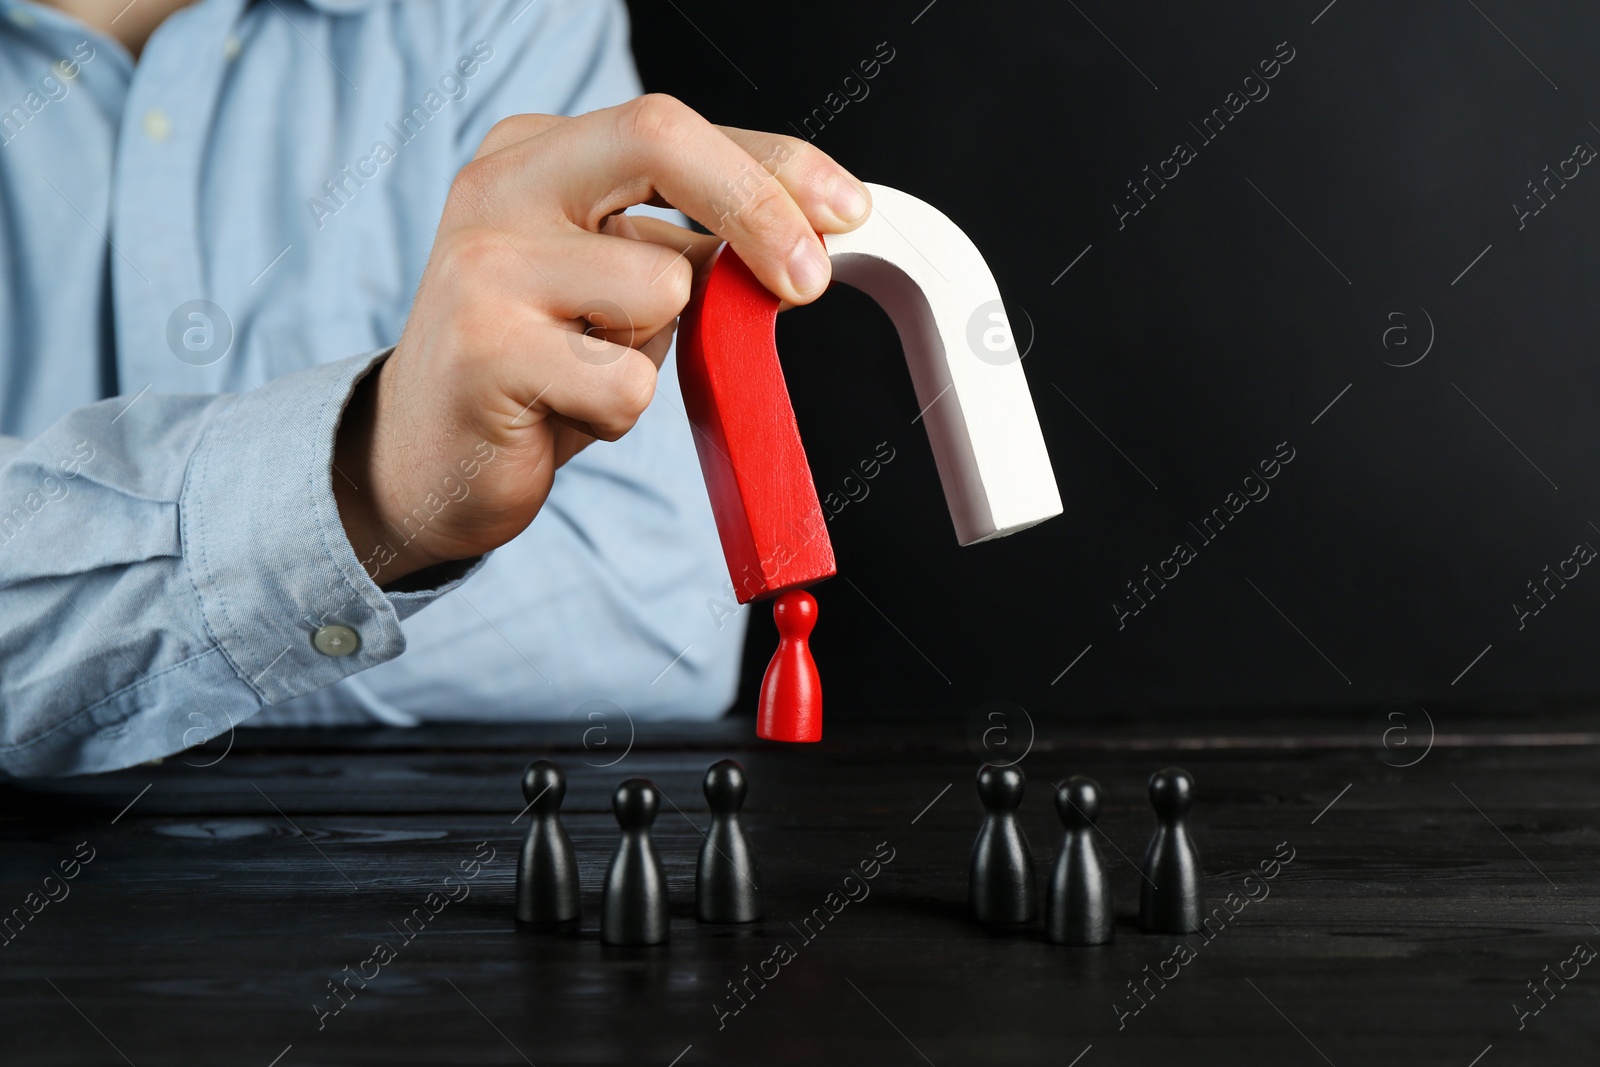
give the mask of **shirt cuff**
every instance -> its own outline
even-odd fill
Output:
[[[400,621],[463,583],[483,562],[482,558],[440,570],[441,585],[421,590],[385,594],[370,578],[348,541],[332,490],[333,449],[340,418],[357,384],[393,351],[387,349],[293,373],[234,399],[217,413],[192,456],[179,504],[185,563],[207,632],[239,678],[266,704],[278,704],[397,657],[406,649]]]
[[[410,576],[407,585],[420,586],[401,591],[389,590],[382,592],[393,607],[399,619],[404,620],[462,584],[481,569],[490,554],[488,553],[469,560],[442,563]]]

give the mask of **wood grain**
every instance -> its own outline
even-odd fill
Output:
[[[85,840],[96,856],[0,950],[0,1063],[271,1064],[333,1064],[680,1063],[1044,1064],[1097,1063],[1467,1064],[1526,1063],[1588,1062],[1600,1033],[1600,974],[1580,973],[1519,1031],[1512,1003],[1531,1003],[1525,983],[1566,960],[1579,940],[1600,944],[1600,746],[1569,740],[1600,734],[1600,715],[1565,713],[1547,738],[1494,712],[1453,722],[1456,739],[1515,737],[1524,743],[1436,745],[1415,767],[1395,768],[1356,729],[1340,737],[1335,719],[1307,719],[1304,746],[1282,722],[1250,729],[1218,716],[1232,747],[1188,748],[1129,725],[1040,737],[1022,764],[1031,779],[1021,818],[1042,869],[1060,845],[1048,783],[1071,773],[1090,773],[1104,788],[1102,849],[1111,876],[1117,940],[1092,950],[1047,946],[1039,929],[1000,934],[965,919],[966,861],[980,813],[971,780],[979,761],[960,734],[852,727],[804,750],[748,741],[748,723],[654,730],[610,769],[559,728],[238,733],[234,750],[213,768],[187,768],[180,759],[93,779],[9,784],[0,794],[0,912],[18,907]],[[1295,852],[1262,899],[1241,908],[1150,1001],[1119,1030],[1115,1004],[1133,1005],[1127,986],[1171,956],[1179,939],[1137,934],[1138,857],[1153,823],[1143,791],[1150,771],[1180,761],[1199,786],[1191,821],[1215,907],[1284,842]],[[672,943],[657,950],[616,950],[598,944],[598,891],[615,837],[609,793],[627,775],[652,778],[665,796],[656,834],[672,895]],[[566,934],[524,934],[512,921],[520,769],[538,754],[558,760],[570,775],[565,817],[583,875],[583,920]],[[699,787],[706,765],[730,754],[750,773],[746,816],[764,875],[767,918],[746,928],[702,928],[693,921],[693,867],[708,815]],[[407,943],[396,929],[481,848],[495,857]],[[399,950],[319,1031],[331,978],[358,971],[380,940]],[[782,943],[794,954],[738,1014],[719,1018],[731,982],[760,967]],[[829,895],[881,847],[894,852],[860,899],[829,913]],[[1188,716],[1189,737],[1203,736],[1209,721]]]

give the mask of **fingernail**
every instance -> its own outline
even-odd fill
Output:
[[[870,202],[864,190],[851,180],[840,177],[829,179],[829,187],[827,201],[832,212],[842,221],[848,223],[854,222],[864,217],[869,209]]]
[[[827,283],[830,273],[826,256],[819,242],[812,238],[804,238],[797,244],[788,261],[788,271],[792,285],[798,294],[805,295],[821,290]]]

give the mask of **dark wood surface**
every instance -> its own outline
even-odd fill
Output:
[[[1048,783],[1075,772],[1098,778],[1118,929],[1113,944],[1085,950],[1045,945],[1038,928],[995,932],[964,917],[967,859],[980,814],[971,779],[979,762],[963,722],[867,728],[835,715],[823,745],[785,748],[753,741],[748,720],[693,727],[641,727],[624,756],[625,735],[603,748],[571,726],[402,731],[238,731],[232,742],[119,774],[0,787],[0,912],[32,915],[0,949],[0,1064],[650,1064],[1223,1064],[1592,1064],[1600,1037],[1600,968],[1585,967],[1520,1029],[1515,1005],[1536,1006],[1526,984],[1562,967],[1582,941],[1600,946],[1600,714],[1574,709],[1514,713],[1435,711],[1432,749],[1420,718],[1382,747],[1383,721],[1367,713],[1082,717],[1040,732],[1022,763],[1031,780],[1022,818],[1043,872],[1061,841]],[[1154,768],[1182,764],[1199,786],[1192,821],[1214,906],[1286,842],[1295,859],[1211,938],[1191,937],[1195,958],[1120,1027],[1113,1005],[1136,1006],[1128,987],[1169,958],[1181,939],[1137,933],[1138,860],[1152,825],[1144,784]],[[672,943],[646,951],[598,944],[598,890],[615,836],[609,793],[627,776],[652,778],[668,799],[655,832],[672,890]],[[582,867],[584,915],[577,930],[547,935],[516,929],[513,898],[522,766],[543,754],[569,772],[566,819]],[[768,918],[744,928],[706,928],[693,922],[694,864],[707,814],[699,779],[722,756],[741,759],[752,783],[746,813],[760,862]],[[892,850],[894,859],[809,941],[798,927],[862,862]],[[408,942],[395,929],[478,850],[494,858]],[[783,942],[794,957],[720,1028],[716,1005]],[[381,940],[397,951],[336,1016],[328,981],[359,970]],[[84,841],[95,857],[35,915],[25,903]]]

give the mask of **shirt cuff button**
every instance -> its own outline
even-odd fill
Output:
[[[356,631],[344,625],[332,624],[320,627],[313,634],[312,643],[319,652],[331,656],[345,656],[356,652],[360,646],[360,640]]]

